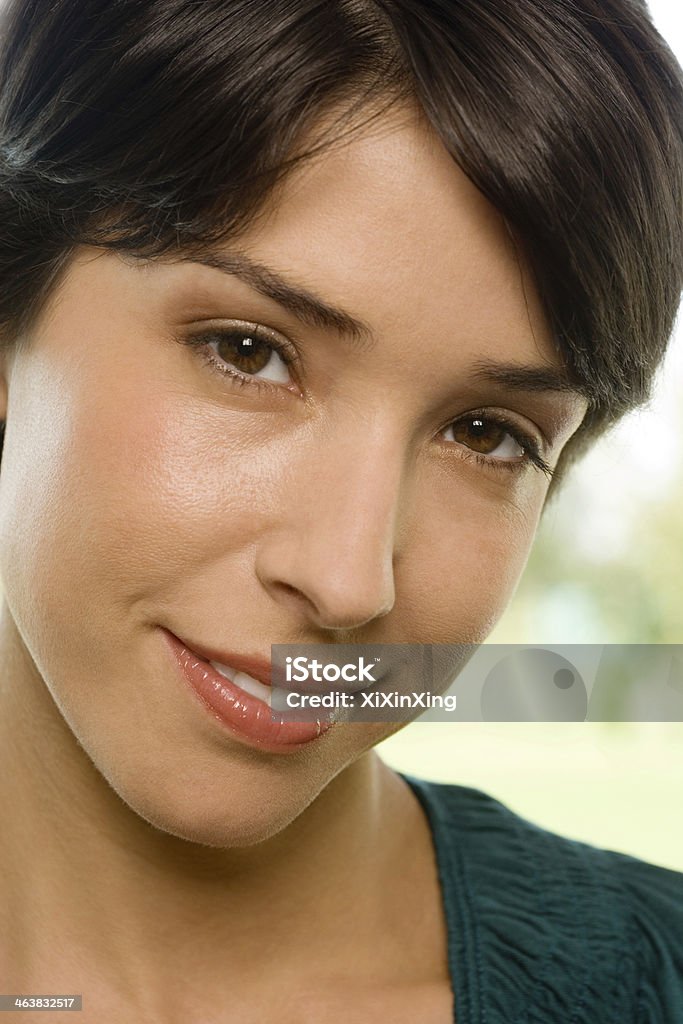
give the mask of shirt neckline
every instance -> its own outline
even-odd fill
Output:
[[[422,806],[430,828],[446,921],[448,965],[453,993],[454,1024],[529,1024],[530,1020],[565,1020],[571,1024],[595,1024],[603,1019],[628,1020],[633,1011],[638,970],[634,959],[639,941],[615,860],[620,855],[555,834],[521,817],[490,795],[469,787],[434,782],[399,772]]]
[[[480,1004],[480,974],[476,968],[481,961],[476,923],[473,918],[469,902],[465,897],[464,868],[462,852],[457,845],[444,844],[443,839],[443,829],[438,807],[433,802],[425,781],[405,773],[398,773],[413,791],[425,814],[429,826],[436,864],[447,933],[447,955],[454,1007],[453,1024],[475,1024],[480,1017],[478,1012]],[[474,969],[471,961],[474,953]]]

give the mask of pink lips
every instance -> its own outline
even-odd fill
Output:
[[[270,664],[259,659],[222,652],[210,652],[202,646],[202,655],[166,629],[161,629],[169,650],[182,675],[202,704],[239,740],[248,745],[271,752],[292,753],[320,737],[331,728],[332,722],[326,719],[322,710],[320,722],[287,722],[275,719],[270,708],[262,701],[246,692],[214,669],[205,655],[209,655],[210,659],[237,671],[244,672],[266,685],[270,685]]]

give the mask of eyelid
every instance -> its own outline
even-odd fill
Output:
[[[459,422],[462,418],[479,417],[495,422],[509,431],[515,437],[519,436],[520,440],[535,446],[540,450],[547,447],[547,441],[541,429],[537,426],[538,438],[534,435],[533,429],[528,429],[505,411],[492,407],[482,407],[473,409],[452,422]]]
[[[228,318],[218,320],[212,319],[207,321],[195,322],[190,326],[190,339],[198,344],[201,339],[212,333],[218,335],[235,329],[239,330],[244,329],[249,331],[272,346],[275,351],[282,357],[288,367],[293,368],[297,377],[301,374],[302,360],[300,352],[291,340],[272,328],[255,321],[249,321],[237,318]]]
[[[449,427],[466,420],[481,418],[504,428],[524,450],[524,455],[516,459],[503,459],[477,452],[465,445],[461,445],[480,461],[496,468],[512,469],[529,463],[542,471],[550,479],[555,472],[543,456],[542,452],[547,446],[545,434],[537,427],[542,443],[533,436],[532,432],[524,428],[506,413],[493,408],[483,408],[472,409],[450,420],[441,428],[441,432]]]

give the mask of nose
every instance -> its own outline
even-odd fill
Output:
[[[368,430],[356,430],[340,439],[329,438],[301,460],[280,506],[281,516],[258,546],[256,564],[257,577],[274,598],[304,611],[309,622],[323,629],[352,630],[387,614],[395,604],[394,562],[396,555],[396,538],[404,475],[399,442],[378,430],[374,439]]]

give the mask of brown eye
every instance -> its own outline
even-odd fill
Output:
[[[266,368],[275,353],[273,346],[253,333],[240,330],[233,330],[228,332],[222,332],[217,337],[214,350],[219,357],[242,372],[248,374],[255,374]]]
[[[491,418],[486,418],[477,415],[468,417],[451,424],[448,429],[451,435],[451,439],[482,455],[490,455],[494,453],[499,459],[513,459],[525,455],[525,449],[504,425]]]
[[[195,337],[190,344],[203,345],[212,353],[212,361],[217,369],[224,373],[236,375],[245,379],[251,377],[267,380],[269,383],[290,384],[291,380],[289,369],[291,358],[282,353],[277,343],[262,335],[256,330],[247,326],[237,326],[208,332]]]
[[[481,412],[474,412],[450,423],[441,434],[445,439],[472,453],[472,458],[497,469],[520,470],[531,464],[551,479],[554,471],[541,453],[541,448],[537,439],[531,434],[501,414]]]

